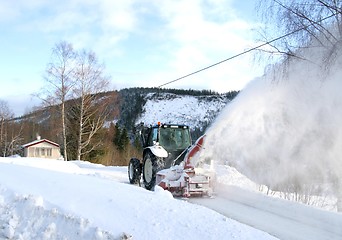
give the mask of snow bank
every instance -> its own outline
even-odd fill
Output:
[[[45,202],[42,196],[14,194],[11,190],[0,187],[0,239],[7,239],[74,239],[115,239],[113,235],[96,227],[92,226],[88,220],[83,218],[74,216],[59,210],[51,206]]]

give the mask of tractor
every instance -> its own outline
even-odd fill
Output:
[[[190,160],[201,150],[204,139],[204,136],[198,139],[194,145],[192,145],[189,126],[185,125],[169,124],[163,124],[159,123],[148,128],[143,127],[139,132],[142,142],[143,149],[142,160],[135,158],[131,158],[129,163],[128,170],[129,182],[132,184],[137,184],[141,185],[141,174],[142,176],[142,183],[145,188],[152,191],[156,185],[161,187],[166,190],[170,191],[175,196],[189,197],[196,195],[206,195],[210,196],[212,193],[212,188],[213,172],[201,169],[195,169]]]

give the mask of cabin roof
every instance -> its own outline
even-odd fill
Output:
[[[38,139],[40,140],[36,140],[23,145],[22,146],[23,148],[27,148],[41,143],[45,143],[43,142],[50,144],[54,146],[59,147],[59,144],[56,143],[46,139]]]

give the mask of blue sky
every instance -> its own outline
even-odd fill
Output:
[[[38,100],[30,95],[38,92],[44,85],[43,77],[47,65],[51,59],[51,50],[59,41],[67,41],[77,49],[93,50],[106,67],[105,73],[111,77],[111,89],[120,89],[126,87],[155,87],[227,58],[256,45],[255,29],[260,26],[254,10],[255,1],[249,0],[129,0],[110,0],[62,0],[56,1],[34,0],[18,0],[12,1],[0,0],[0,25],[1,29],[0,44],[0,62],[1,66],[0,77],[0,99],[7,101],[15,114],[21,114],[31,109],[33,105],[38,104]],[[253,62],[253,55],[249,54],[166,86],[170,88],[210,89],[220,92],[243,89],[246,83],[262,73],[261,67]]]

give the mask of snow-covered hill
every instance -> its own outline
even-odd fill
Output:
[[[227,98],[218,95],[210,96],[201,96],[179,95],[168,93],[149,93],[146,97],[146,103],[144,106],[142,116],[137,121],[137,123],[142,122],[146,125],[154,124],[158,122],[167,123],[183,124],[188,125],[193,129],[197,128],[201,129],[204,127],[208,126],[229,101]]]

